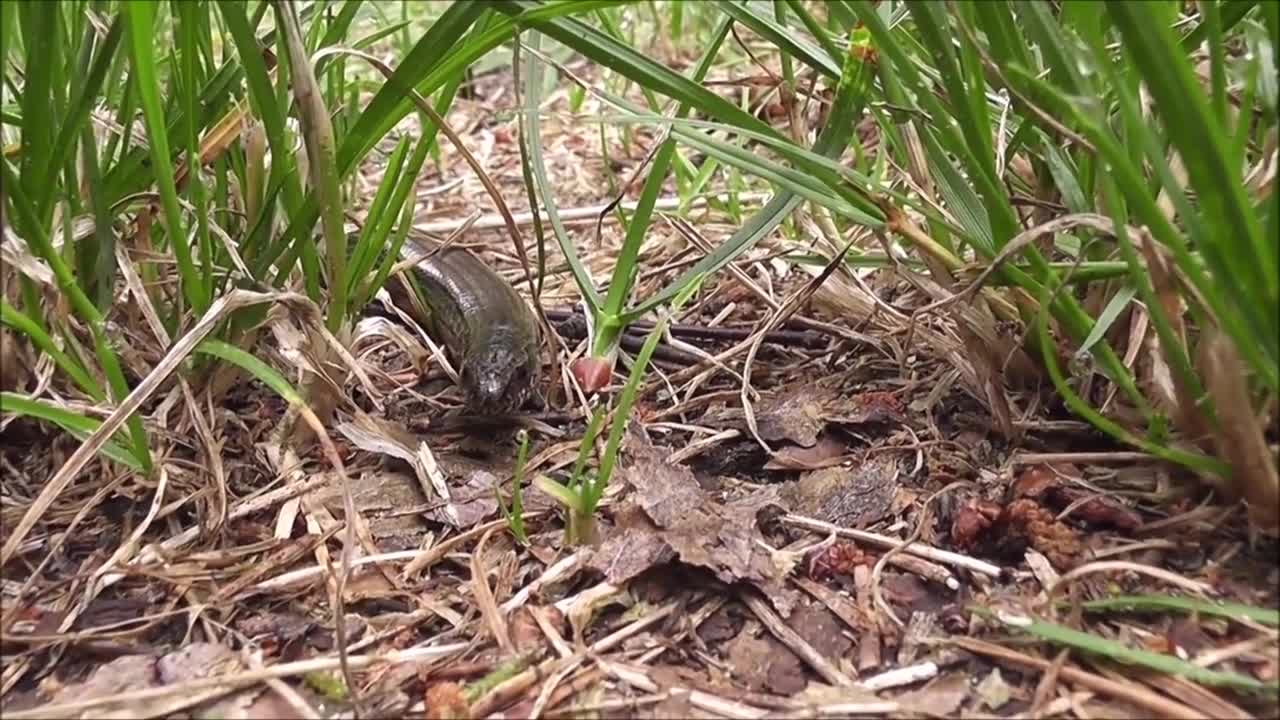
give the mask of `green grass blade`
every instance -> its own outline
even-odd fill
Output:
[[[220,13],[235,44],[246,82],[250,106],[261,121],[271,149],[272,160],[270,185],[275,184],[283,194],[285,211],[290,218],[299,213],[305,202],[285,124],[285,110],[277,103],[263,57],[253,33],[243,4],[234,0],[219,0]],[[269,264],[277,258],[256,250],[257,232],[253,232],[243,254],[256,278],[261,278]],[[275,203],[268,202],[261,205],[263,215],[269,215]],[[248,220],[255,224],[265,218],[260,216]]]
[[[764,15],[754,11],[748,2],[741,0],[721,0],[716,4],[727,16],[749,28],[775,45],[783,58],[795,58],[829,78],[838,79],[841,71],[839,55],[833,56],[802,38],[793,28],[787,27]]]
[[[52,209],[52,201],[57,185],[53,180],[61,165],[49,165],[54,145],[54,130],[58,125],[54,105],[55,73],[62,60],[59,8],[44,7],[36,3],[23,3],[18,6],[23,43],[26,50],[23,85],[19,98],[22,114],[22,137],[21,176],[27,197],[36,202],[34,214],[43,225],[48,223]]]
[[[775,229],[803,200],[789,192],[781,192],[742,225],[732,236],[685,271],[666,287],[637,304],[623,316],[622,322],[628,323],[652,309],[668,302],[700,276],[714,273]],[[853,46],[846,55],[840,82],[837,87],[830,115],[814,146],[816,152],[829,158],[836,158],[843,152],[852,136],[856,117],[860,116],[868,96],[867,91],[872,75],[871,67],[861,59]]]
[[[208,338],[195,347],[197,352],[208,354],[238,366],[255,377],[291,405],[304,405],[301,395],[280,373],[256,357],[240,348],[219,340]]]
[[[1127,52],[1141,72],[1172,142],[1178,149],[1186,166],[1188,179],[1197,192],[1205,225],[1216,229],[1226,253],[1243,261],[1234,264],[1231,283],[1248,287],[1253,298],[1264,303],[1274,319],[1280,304],[1280,247],[1264,238],[1260,224],[1245,194],[1239,169],[1227,165],[1229,144],[1222,126],[1212,110],[1170,28],[1149,18],[1140,3],[1118,2],[1107,6],[1108,14],[1121,32]],[[1280,354],[1274,325],[1265,340],[1269,357],[1274,361]]]
[[[60,167],[72,153],[77,139],[83,130],[92,107],[99,97],[110,65],[115,59],[117,50],[124,32],[124,26],[121,17],[117,15],[97,52],[89,69],[88,74],[71,104],[66,115],[61,120],[59,132],[48,159],[49,167]],[[46,208],[51,200],[51,195],[43,199],[41,207]],[[48,192],[54,190],[51,183]]]
[[[664,314],[653,327],[636,357],[614,412],[609,434],[599,470],[594,480],[585,486],[582,494],[584,510],[588,513],[593,512],[608,485],[617,460],[623,435],[631,418],[631,411],[643,377],[658,343],[661,339],[671,318],[678,314],[683,305],[697,292],[706,276],[701,274],[682,287],[672,300],[670,311]]]
[[[374,96],[344,139],[337,158],[340,173],[344,178],[354,166],[357,158],[361,157],[402,118],[409,113],[413,105],[405,98],[404,87],[415,87],[425,96],[437,88],[423,88],[420,83],[458,43],[486,9],[485,3],[453,3],[436,20],[410,52],[397,66],[393,75]]]
[[[1255,691],[1270,691],[1280,687],[1275,683],[1264,683],[1239,673],[1210,670],[1173,656],[1129,647],[1117,641],[1072,629],[1064,626],[1033,618],[1026,618],[1015,622],[1005,622],[1006,627],[1015,628],[1062,647],[1067,647],[1108,658],[1125,665],[1138,666],[1166,674],[1181,676],[1203,685]],[[1004,618],[985,608],[971,607],[972,611],[989,617]]]
[[[68,299],[72,307],[89,328],[93,338],[96,357],[110,385],[113,402],[121,402],[130,392],[110,340],[106,334],[104,318],[77,284],[70,269],[60,254],[54,250],[45,228],[34,215],[34,207],[27,198],[8,159],[0,158],[0,176],[17,226],[27,231],[27,240],[35,252],[49,264],[60,289]],[[139,415],[135,413],[127,420],[133,445],[133,454],[140,459],[148,473],[152,468],[147,438]],[[30,307],[39,307],[38,302],[33,302]]]
[[[101,425],[101,421],[65,409],[48,402],[20,394],[6,391],[0,393],[0,412],[31,417],[56,424],[81,441],[85,440]],[[107,440],[99,451],[108,458],[137,472],[145,471],[144,464],[136,456],[113,440]]]
[[[540,109],[542,97],[544,64],[535,60],[527,63],[525,90],[525,117],[529,139],[527,146],[530,171],[535,180],[541,207],[545,210],[554,235],[582,297],[591,313],[596,313],[601,307],[602,299],[590,274],[582,263],[565,228],[560,216],[552,184],[548,177],[541,140]],[[529,46],[535,51],[540,49],[542,35],[536,31],[531,31]]]
[[[1069,409],[1094,426],[1121,442],[1132,445],[1167,461],[1183,465],[1201,472],[1215,474],[1222,477],[1228,476],[1230,469],[1226,464],[1214,458],[1168,446],[1139,437],[1116,422],[1103,416],[1080,397],[1071,387],[1062,372],[1055,355],[1055,348],[1048,330],[1049,305],[1051,288],[1045,288],[1040,300],[1041,308],[1034,316],[1034,329],[1038,335],[1043,364],[1054,386]],[[1140,394],[1137,398],[1145,403],[1145,399]]]
[[[36,321],[0,298],[0,321],[27,336],[39,350],[49,355],[56,365],[64,372],[83,390],[97,402],[105,402],[106,394],[79,361],[59,349],[53,340]]]
[[[349,290],[353,295],[375,261],[385,238],[385,232],[380,236],[374,233],[381,225],[390,228],[390,223],[383,220],[388,216],[387,204],[400,177],[401,170],[409,150],[409,137],[405,136],[400,139],[389,158],[373,200],[370,204],[365,223],[356,239],[352,252],[352,259],[346,280]],[[396,217],[393,210],[390,217]]]
[[[621,251],[617,258],[603,309],[604,316],[597,327],[596,344],[592,354],[601,358],[613,350],[620,328],[611,322],[621,314],[638,271],[637,262],[641,245],[648,232],[654,206],[661,191],[676,148],[676,140],[668,135],[654,157],[639,200],[627,226]],[[732,24],[727,17],[720,25],[712,42],[707,48],[693,74],[692,81],[699,84],[704,79]],[[688,103],[680,103],[674,114],[675,119],[683,118],[690,110]]]
[[[1220,13],[1220,26],[1223,33],[1231,29],[1251,11],[1257,4],[1256,0],[1232,0],[1228,2],[1222,2]],[[1182,38],[1180,45],[1184,50],[1189,52],[1194,50],[1200,46],[1210,28],[1202,21],[1192,31]],[[1276,10],[1274,3],[1263,3],[1264,12],[1268,9],[1273,12]],[[1275,29],[1273,28],[1271,37],[1276,37]]]
[[[194,266],[184,227],[183,216],[179,205],[171,157],[165,113],[161,101],[155,54],[155,38],[153,33],[156,4],[143,0],[128,0],[124,6],[135,81],[147,129],[152,171],[161,197],[165,227],[178,264],[183,295],[197,315],[202,315],[211,303],[210,290]]]
[[[331,332],[336,332],[346,320],[348,297],[346,235],[344,227],[341,176],[336,164],[336,143],[332,124],[306,49],[302,43],[300,20],[294,7],[276,4],[276,23],[283,29],[295,103],[309,160],[309,178],[318,201],[328,267],[327,277],[329,292],[326,323]],[[297,237],[298,244],[308,242],[307,238]]]
[[[1129,286],[1125,286],[1111,298],[1098,317],[1090,333],[1080,345],[1076,352],[1076,357],[1080,358],[1087,354],[1096,343],[1100,341],[1111,328],[1122,312],[1132,301],[1137,292],[1136,288]]]
[[[193,208],[196,244],[199,249],[202,276],[209,284],[209,296],[211,300],[214,269],[214,252],[210,234],[207,193],[201,171],[199,129],[193,119],[198,117],[197,107],[200,79],[200,56],[201,34],[207,36],[208,24],[207,5],[179,0],[172,4],[178,22],[174,37],[179,58],[175,80],[180,80],[180,103],[187,117],[193,120],[185,124],[186,134],[178,139],[184,146],[187,171],[185,188]]]
[[[1230,602],[1208,601],[1191,598],[1157,595],[1137,595],[1135,596],[1119,596],[1083,602],[1081,604],[1082,609],[1092,612],[1150,611],[1157,612],[1175,610],[1221,617],[1239,621],[1243,619],[1275,627],[1280,626],[1280,609],[1257,607],[1239,603]],[[1072,601],[1064,600],[1062,604],[1066,607]]]
[[[540,18],[529,14],[520,23],[529,25],[589,58],[615,71],[642,86],[685,104],[709,116],[737,126],[752,129],[765,134],[777,135],[776,131],[762,121],[700,85],[660,64],[636,50],[613,39],[574,17]],[[535,8],[534,4],[520,0],[495,0],[495,6],[504,13],[515,14],[523,10]]]

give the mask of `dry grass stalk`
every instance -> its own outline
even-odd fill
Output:
[[[1162,717],[1173,718],[1180,720],[1200,720],[1204,717],[1192,708],[1157,694],[1131,681],[1113,680],[1070,666],[1063,666],[1057,670],[1061,679],[1128,702],[1151,711]],[[966,650],[1012,664],[1043,670],[1049,670],[1054,663],[974,638],[956,637],[949,639],[951,643]]]
[[[1098,561],[1081,565],[1062,575],[1055,584],[1046,589],[1046,603],[1051,602],[1058,591],[1080,577],[1098,572],[1115,571],[1129,571],[1149,576],[1204,597],[1211,597],[1215,591],[1210,584],[1189,579],[1162,568],[1126,561]]]
[[[1210,328],[1202,340],[1200,357],[1208,391],[1218,409],[1220,429],[1213,437],[1220,456],[1227,459],[1232,471],[1231,487],[1234,494],[1245,499],[1248,505],[1250,519],[1261,528],[1271,531],[1280,530],[1280,476],[1277,472],[1276,455],[1268,445],[1247,384],[1243,364],[1231,340],[1214,328]]]
[[[853,687],[855,682],[824,657],[809,643],[783,621],[766,601],[752,591],[745,591],[739,594],[739,598],[750,609],[769,632],[805,662],[828,682],[841,687]]]
[[[335,655],[279,664],[262,668],[203,678],[157,687],[53,705],[46,705],[22,711],[5,711],[7,720],[38,720],[63,718],[88,711],[102,713],[115,706],[157,700],[215,689],[222,694],[274,678],[294,677],[316,672],[332,671],[341,667],[341,660]],[[347,660],[351,669],[362,669],[384,664],[395,664],[419,662],[449,656],[467,649],[470,643],[455,643],[433,647],[418,647],[370,655],[349,656]]]
[[[140,382],[101,425],[89,436],[46,484],[39,495],[10,534],[0,551],[0,566],[7,564],[26,536],[79,471],[93,458],[106,442],[145,401],[149,399],[170,374],[222,320],[229,313],[240,308],[270,302],[310,303],[304,296],[286,292],[262,293],[236,289],[216,301],[195,326],[175,343],[154,370]]]
[[[962,554],[944,550],[916,542],[906,543],[897,539],[866,531],[842,527],[829,523],[793,514],[787,514],[780,519],[783,523],[825,533],[833,533],[878,547],[891,548],[902,546],[904,551],[943,564],[962,568],[994,578],[998,578],[1005,574],[1005,570],[998,566]]]
[[[499,611],[493,592],[488,583],[484,562],[484,548],[491,535],[501,528],[491,528],[482,535],[471,555],[471,577],[472,595],[492,635],[505,655],[512,655],[515,651],[503,613]]]

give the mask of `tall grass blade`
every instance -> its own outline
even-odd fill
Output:
[[[161,197],[165,228],[178,265],[182,292],[195,315],[203,315],[211,301],[210,289],[194,265],[177,194],[168,136],[167,117],[161,102],[156,60],[154,32],[156,4],[145,0],[127,0],[123,7],[126,20],[133,67],[133,77],[147,128],[152,172]]]

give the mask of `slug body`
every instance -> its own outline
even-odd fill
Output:
[[[461,248],[448,247],[427,257],[410,270],[427,306],[425,316],[411,312],[432,336],[445,347],[456,366],[469,409],[484,414],[504,414],[518,409],[533,393],[541,368],[538,327],[530,308],[509,283],[471,253]],[[400,282],[387,283],[394,300],[401,304],[394,291]]]

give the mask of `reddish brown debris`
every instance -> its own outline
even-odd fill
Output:
[[[852,577],[854,568],[859,565],[871,565],[875,559],[859,548],[856,544],[849,542],[838,542],[809,555],[807,565],[807,571],[810,578],[819,581],[828,580],[838,575]]]
[[[1023,498],[1012,502],[1004,507],[985,501],[971,500],[954,515],[951,529],[952,541],[959,548],[982,555],[998,556],[1012,560],[1017,559],[1027,547],[1032,547],[1045,555],[1055,567],[1061,570],[1075,566],[1083,554],[1084,544],[1076,532],[1055,518],[1053,514],[1031,499]]]

